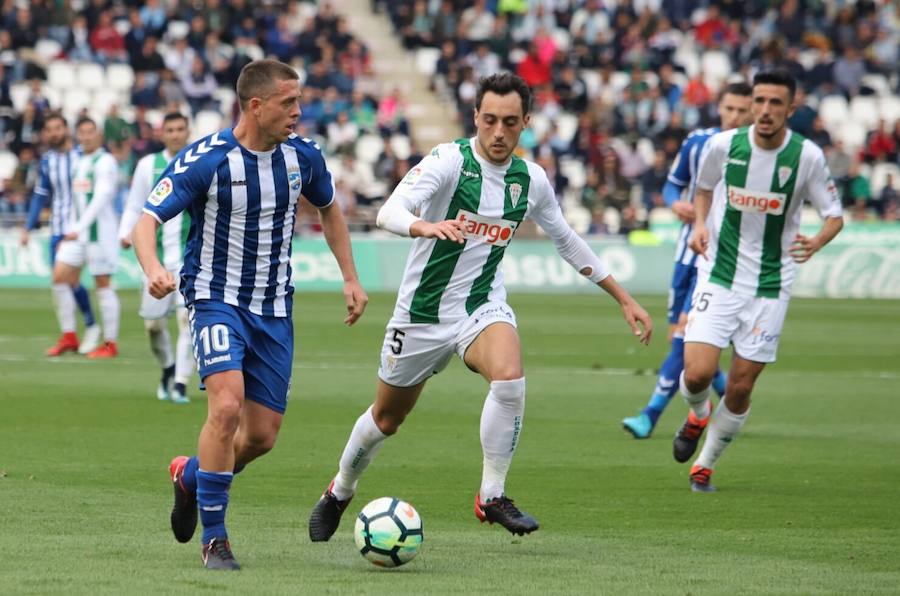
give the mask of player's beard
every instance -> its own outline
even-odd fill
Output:
[[[756,131],[759,136],[766,139],[770,139],[776,136],[785,128],[786,124],[786,119],[779,127],[768,133],[764,133],[760,131],[758,125]]]

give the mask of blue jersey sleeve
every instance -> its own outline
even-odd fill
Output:
[[[304,177],[302,184],[302,193],[314,206],[321,208],[329,206],[334,201],[334,186],[331,174],[327,167],[321,151],[317,144],[307,139],[296,139],[293,144],[297,149],[301,170]]]
[[[25,226],[28,231],[32,230],[36,228],[40,217],[40,213],[47,204],[52,192],[49,174],[49,165],[46,157],[40,160],[38,180],[33,190]]]
[[[692,146],[696,137],[692,135],[684,140],[678,153],[670,169],[668,177],[669,182],[683,189],[689,185],[691,179],[690,164],[690,155]]]
[[[206,197],[208,190],[223,154],[217,151],[201,154],[196,151],[196,144],[182,150],[165,169],[145,202],[143,210],[151,215],[162,224],[186,209],[195,201]]]

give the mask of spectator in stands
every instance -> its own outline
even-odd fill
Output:
[[[154,83],[158,81],[162,70],[166,68],[165,62],[158,51],[158,42],[156,37],[151,35],[145,38],[138,56],[134,57],[131,62],[131,66],[135,72],[144,72],[148,74],[148,79]]]
[[[18,163],[11,177],[5,185],[3,200],[0,204],[0,218],[9,225],[20,225],[24,222],[27,209],[26,205],[30,190],[36,183],[38,172],[38,162],[33,145],[28,144],[21,144],[17,153]],[[0,188],[4,187],[2,181],[0,181]]]
[[[175,40],[173,44],[166,53],[164,57],[164,61],[167,68],[172,71],[176,78],[182,79],[191,73],[193,63],[197,55],[195,50],[189,46],[186,37],[182,37]]]
[[[130,98],[131,104],[136,107],[151,108],[157,108],[160,104],[160,94],[157,85],[151,83],[148,79],[147,73],[141,72],[135,73],[135,79]]]
[[[140,12],[140,16],[143,23],[148,29],[152,33],[157,36],[161,35],[165,30],[167,19],[166,11],[160,0],[143,0]]]
[[[427,3],[423,0],[415,0],[412,6],[412,11],[402,29],[402,38],[403,44],[406,49],[415,49],[424,46],[434,46],[434,36],[433,32],[434,20],[428,10]]]
[[[119,113],[119,109],[117,104],[112,104],[109,109],[104,122],[103,129],[104,139],[109,143],[119,144],[133,136],[134,132],[133,126],[123,119]],[[127,189],[129,185],[124,186]],[[119,161],[120,165],[123,163]]]
[[[827,150],[832,144],[832,139],[830,134],[826,128],[824,122],[821,117],[816,116],[813,120],[812,128],[808,138],[824,150]]]
[[[718,5],[712,4],[708,9],[705,17],[696,27],[694,31],[694,35],[697,42],[706,49],[714,49],[719,47],[724,43],[728,30],[727,22],[722,17]]]
[[[459,23],[459,30],[462,38],[474,43],[489,39],[493,29],[494,15],[486,7],[486,0],[475,0],[473,5],[462,12]]]
[[[896,161],[898,154],[898,147],[896,142],[892,135],[886,130],[886,123],[884,119],[880,119],[876,130],[870,132],[866,141],[864,151],[865,158],[869,161]]]
[[[442,0],[438,13],[435,17],[433,27],[435,38],[435,42],[442,44],[446,41],[454,39],[459,25],[459,20],[452,0]]]
[[[833,87],[833,79],[834,64],[827,49],[823,47],[820,47],[816,56],[816,63],[808,73],[804,82],[805,88],[821,96],[827,95]]]
[[[817,112],[806,102],[806,93],[802,85],[798,85],[794,99],[795,110],[793,115],[789,118],[788,123],[790,129],[806,137],[810,137],[813,129],[813,125],[814,121],[817,117]]]
[[[490,50],[490,45],[486,42],[481,42],[476,45],[474,51],[470,53],[464,58],[464,62],[473,69],[473,74],[476,79],[480,79],[500,71],[500,64],[499,57]]]
[[[866,69],[859,52],[854,45],[850,44],[844,48],[842,57],[835,62],[833,72],[833,78],[838,88],[848,99],[858,94],[861,86],[863,76],[866,74]]]
[[[376,133],[376,112],[370,101],[358,90],[353,92],[352,97],[352,102],[349,110],[350,114],[350,119],[357,127],[361,132],[372,133]]]
[[[847,194],[844,202],[854,208],[854,219],[865,220],[864,212],[870,205],[872,198],[870,183],[867,177],[862,175],[860,170],[860,166],[858,162],[853,162],[848,173]]]
[[[8,142],[9,149],[14,153],[18,153],[25,147],[31,147],[37,145],[40,141],[41,131],[43,127],[43,121],[32,103],[27,103],[24,108],[22,113],[13,117],[8,125],[7,135],[12,137]]]
[[[175,73],[168,69],[161,70],[161,78],[157,91],[159,99],[164,106],[173,105],[179,106],[188,100],[181,84],[175,77]]]
[[[266,35],[265,51],[269,55],[274,55],[280,62],[290,63],[294,56],[297,50],[296,39],[290,28],[287,15],[278,15],[275,27],[268,31]]]
[[[597,197],[599,206],[604,209],[612,208],[620,212],[630,203],[631,186],[626,177],[622,175],[619,157],[616,152],[610,149],[605,152],[601,167],[598,172],[598,178],[599,184]]]
[[[537,43],[532,42],[529,46],[528,52],[524,59],[517,66],[517,74],[521,77],[533,88],[551,82],[551,75],[549,62],[541,58],[540,49]]]
[[[235,57],[233,48],[221,42],[220,34],[215,31],[211,31],[207,34],[206,39],[202,52],[202,56],[209,67],[217,83],[221,86],[232,87],[232,83],[236,80],[233,75],[232,68],[232,61]]]
[[[76,12],[72,6],[71,2],[51,2],[45,7],[49,10],[48,21],[48,34],[50,38],[58,42],[61,46],[65,47],[69,36],[70,27],[76,17]]]
[[[206,20],[202,14],[196,13],[190,18],[190,27],[186,38],[189,46],[195,50],[195,52],[201,53],[205,44],[206,35],[209,30],[207,26]]]
[[[218,109],[218,102],[214,100],[213,95],[218,87],[214,77],[201,57],[195,55],[189,73],[180,78],[180,82],[194,117],[200,111],[206,109],[214,110]]]
[[[885,184],[880,193],[876,209],[880,209],[880,213],[885,220],[890,221],[896,221],[898,218],[898,210],[900,210],[900,191],[892,173],[888,173],[885,179]]]
[[[124,38],[125,47],[128,57],[128,61],[134,68],[135,62],[139,60],[146,40],[150,35],[148,28],[146,27],[140,17],[140,11],[136,8],[131,8],[128,13],[129,29]]]
[[[99,14],[99,20],[97,25],[90,34],[90,44],[96,60],[103,64],[114,62],[126,62],[128,57],[125,47],[124,39],[114,25],[111,11],[104,11]]]
[[[662,190],[668,178],[668,171],[666,154],[661,149],[657,149],[654,154],[654,161],[651,167],[644,171],[640,178],[642,193],[642,200],[644,208],[648,211],[658,207],[664,207],[665,203],[662,196]]]
[[[566,65],[559,73],[555,73],[553,88],[555,94],[564,110],[577,114],[584,112],[587,108],[589,99],[588,95],[587,86],[583,79],[579,76],[575,68],[570,65]]]
[[[87,21],[83,15],[78,15],[72,22],[68,41],[64,46],[64,50],[69,60],[76,61],[93,61],[94,57],[90,40],[90,32],[87,26]]]
[[[27,3],[19,3],[15,11],[15,20],[10,27],[12,46],[13,50],[19,50],[25,48],[33,48],[37,42],[38,38],[38,34],[37,23],[35,23],[31,9]]]

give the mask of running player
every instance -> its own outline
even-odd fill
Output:
[[[170,400],[177,404],[190,403],[185,391],[196,362],[193,357],[188,319],[182,296],[174,292],[159,300],[150,295],[145,275],[142,281],[141,307],[139,312],[149,336],[151,348],[162,369],[161,377],[156,396],[161,400]],[[144,203],[161,175],[175,155],[186,145],[189,134],[187,117],[174,111],[164,117],[162,127],[162,140],[165,146],[164,150],[144,157],[137,163],[119,229],[119,239],[123,248],[131,247],[131,232],[141,213]],[[158,244],[164,266],[175,275],[179,275],[182,265],[182,253],[191,219],[183,213],[179,213],[163,225]],[[179,331],[175,354],[173,354],[167,321],[169,316],[175,312]]]
[[[687,245],[692,229],[694,218],[694,208],[691,201],[695,188],[699,159],[704,146],[710,137],[721,131],[749,125],[752,121],[750,110],[751,87],[743,82],[726,85],[719,102],[718,111],[722,128],[699,129],[691,133],[685,140],[673,164],[663,191],[663,197],[667,204],[683,223],[676,246],[675,265],[669,295],[669,306],[668,311],[670,351],[660,368],[660,373],[653,393],[644,409],[635,416],[623,419],[623,427],[637,439],[649,438],[659,418],[678,388],[678,379],[683,368],[684,356],[683,340],[687,314],[690,309],[690,299],[696,280],[696,254]],[[725,390],[725,374],[718,369],[711,384],[720,397]]]
[[[73,176],[73,199],[63,238],[58,249],[53,275],[54,291],[56,296],[58,319],[64,335],[75,331],[75,302],[72,290],[78,283],[82,268],[86,265],[95,281],[95,290],[102,320],[104,343],[88,354],[88,358],[111,358],[118,354],[116,341],[119,329],[120,307],[118,297],[110,279],[117,268],[118,250],[117,232],[119,224],[114,202],[118,186],[118,166],[114,157],[104,149],[102,133],[91,118],[81,118],[76,125],[76,135],[82,152]]]
[[[768,362],[774,363],[798,263],[803,263],[835,237],[843,226],[841,203],[821,149],[785,125],[792,114],[796,81],[784,71],[758,73],[753,81],[752,108],[754,125],[719,133],[709,141],[700,167],[695,198],[696,222],[689,246],[702,257],[685,333],[685,366],[680,383],[681,391],[692,412],[674,439],[673,452],[677,462],[687,461],[693,454],[705,426],[710,427],[703,447],[690,472],[692,490],[704,493],[716,490],[709,481],[716,462],[747,420],[754,383]],[[735,348],[724,398],[710,417],[709,387],[722,352],[730,343]],[[810,238],[798,232],[804,198],[810,201],[825,221],[819,232]]]
[[[357,279],[347,226],[335,201],[333,182],[318,145],[292,132],[300,115],[298,74],[290,66],[273,60],[257,60],[243,67],[236,85],[242,113],[236,126],[205,138],[181,151],[156,184],[132,233],[136,254],[147,277],[150,294],[159,300],[176,289],[173,274],[159,261],[156,244],[158,226],[186,209],[192,218],[179,285],[187,306],[200,377],[208,392],[208,415],[199,437],[198,456],[173,458],[169,470],[176,497],[170,520],[177,541],[188,542],[194,534],[199,510],[203,530],[201,555],[204,566],[213,569],[239,569],[228,540],[225,518],[233,475],[274,446],[289,396],[293,354],[291,241],[297,206],[301,194],[318,208],[325,236],[343,274],[348,326],[360,318],[368,300]]]
[[[49,204],[51,210],[50,227],[50,264],[52,269],[55,265],[56,253],[64,234],[65,226],[72,208],[72,181],[75,168],[80,158],[80,152],[73,145],[66,119],[60,113],[51,113],[45,120],[43,129],[46,141],[50,148],[41,158],[39,169],[39,178],[32,195],[28,217],[21,235],[21,246],[27,246],[31,231],[37,227],[42,209]],[[63,333],[55,345],[46,351],[46,356],[57,356],[70,351],[77,351],[82,354],[87,354],[98,347],[101,331],[95,320],[87,290],[80,282],[72,290],[75,302],[84,319],[85,329],[84,336],[80,344],[74,329]],[[54,287],[54,297],[58,293]]]
[[[573,267],[616,299],[633,334],[643,343],[650,342],[651,319],[643,309],[608,273],[599,259],[565,221],[543,168],[513,155],[528,118],[532,92],[521,78],[504,72],[481,79],[477,91],[474,118],[478,136],[440,145],[407,174],[377,215],[377,226],[399,235],[415,237],[394,311],[385,333],[374,404],[359,417],[346,444],[337,473],[314,508],[309,519],[309,534],[312,541],[327,541],[337,529],[342,514],[357,488],[357,481],[387,437],[394,434],[414,406],[428,378],[442,370],[456,353],[470,369],[482,375],[489,385],[481,420],[480,433],[484,459],[482,483],[474,498],[475,515],[481,520],[499,524],[519,536],[539,529],[537,520],[520,510],[504,492],[505,479],[521,434],[525,400],[525,383],[515,314],[507,303],[500,262],[523,218],[531,217],[551,236],[560,255]]]

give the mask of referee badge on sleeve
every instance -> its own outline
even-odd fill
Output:
[[[154,206],[160,205],[162,201],[172,193],[173,189],[173,185],[169,176],[161,179],[151,193],[148,199],[149,203]]]

